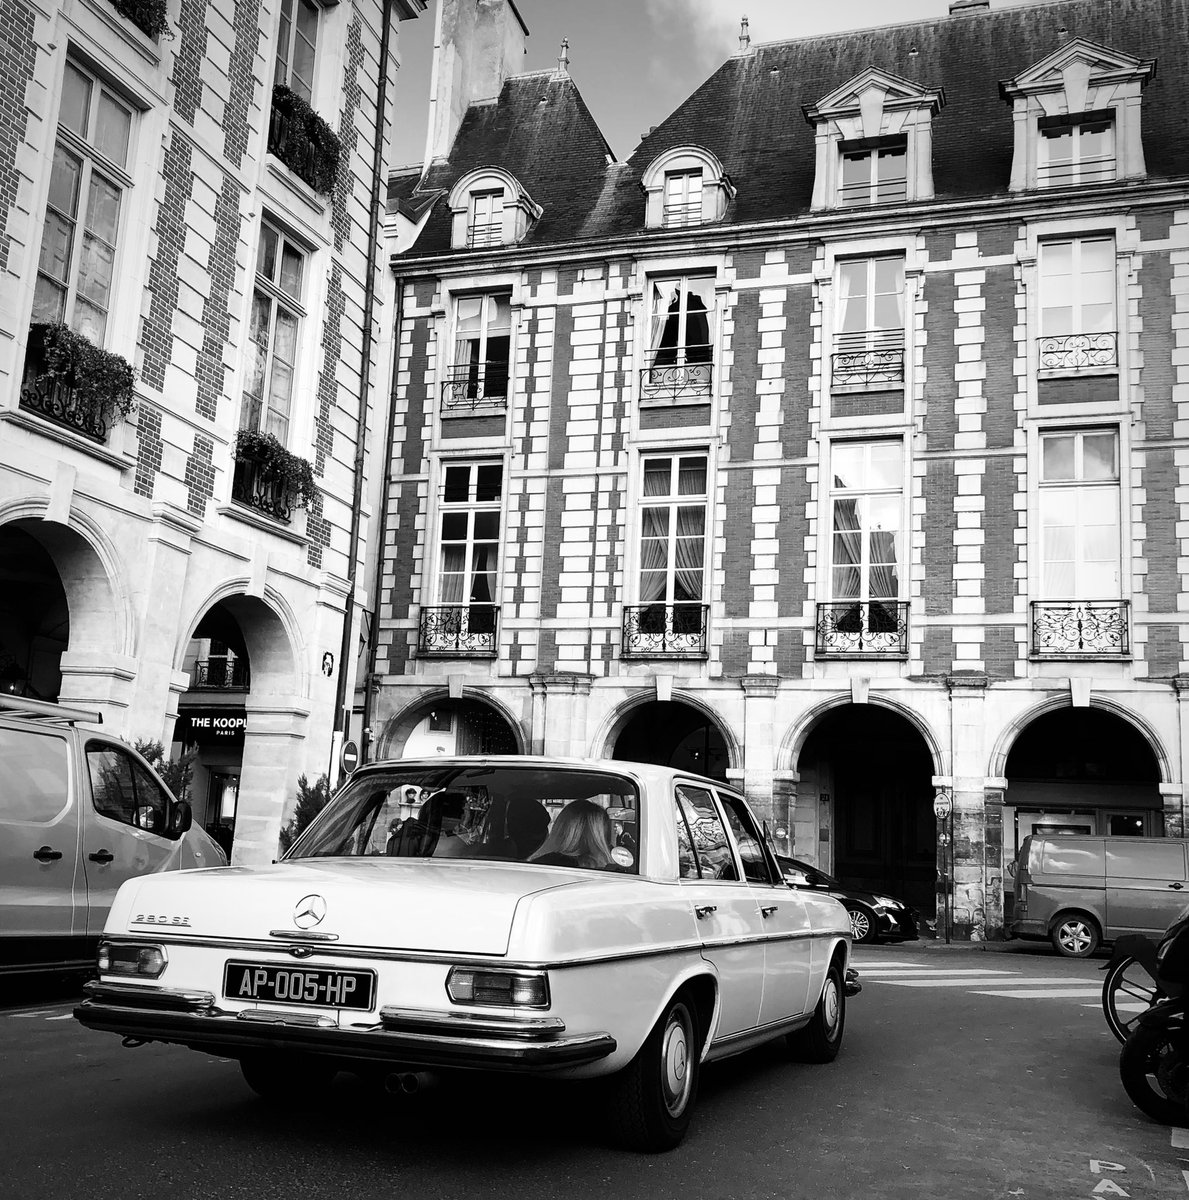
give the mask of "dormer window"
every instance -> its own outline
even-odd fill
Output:
[[[1060,187],[1086,183],[1112,181],[1116,176],[1116,161],[1113,113],[1102,113],[1042,118],[1039,123],[1040,142],[1037,169],[1037,182],[1039,187]]]
[[[841,143],[841,176],[838,189],[839,205],[854,206],[902,201],[907,198],[907,137],[897,137],[869,146]]]
[[[872,67],[804,111],[806,119],[815,128],[816,168],[812,207],[819,210],[931,199],[934,194],[932,164],[932,121],[946,101],[942,89],[930,89]]]
[[[1000,84],[1001,95],[1013,108],[1015,134],[1010,190],[1069,187],[1143,177],[1146,173],[1141,136],[1142,91],[1155,72],[1155,61],[1138,59],[1081,38],[1074,38],[1012,80]]]
[[[452,215],[452,247],[480,249],[516,244],[523,239],[541,215],[542,209],[531,198],[515,177],[500,168],[485,168],[470,172],[458,181],[451,190],[448,200]]]
[[[687,228],[722,220],[735,192],[718,159],[712,154],[698,147],[686,146],[667,151],[654,160],[643,173],[641,184],[646,196],[645,225],[649,228]]]

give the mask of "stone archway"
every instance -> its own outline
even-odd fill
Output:
[[[425,757],[440,754],[525,754],[523,733],[515,719],[489,697],[465,692],[462,697],[452,698],[444,689],[421,697],[385,722],[375,747],[375,758]]]
[[[645,701],[634,706],[618,719],[608,740],[610,758],[671,766],[724,781],[734,764],[732,752],[734,748],[728,734],[712,716],[701,708],[681,699],[666,701]]]

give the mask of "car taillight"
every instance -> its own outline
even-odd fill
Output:
[[[156,979],[163,973],[168,961],[165,948],[161,945],[127,944],[100,942],[97,955],[97,968],[100,973],[134,976]]]
[[[542,971],[487,970],[453,967],[447,979],[447,992],[453,1002],[506,1007],[548,1008],[550,1002],[547,974]]]

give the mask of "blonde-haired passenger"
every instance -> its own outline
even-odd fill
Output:
[[[610,817],[600,805],[588,800],[575,800],[564,807],[554,820],[544,842],[528,860],[539,864],[599,869],[614,869],[612,854],[613,827]]]

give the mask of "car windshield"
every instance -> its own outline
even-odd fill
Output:
[[[505,861],[638,873],[640,839],[638,787],[628,778],[606,772],[554,766],[419,764],[386,768],[356,777],[328,806],[285,856],[287,860],[337,856],[368,856]]]

